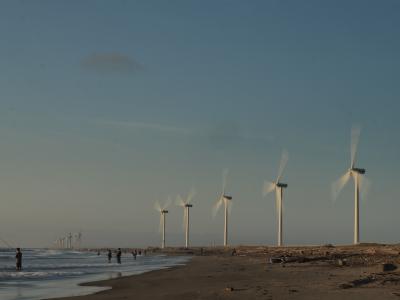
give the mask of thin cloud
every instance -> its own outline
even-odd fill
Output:
[[[135,121],[100,121],[101,124],[104,125],[127,130],[127,129],[138,130],[146,130],[168,134],[172,134],[188,136],[194,136],[206,139],[214,144],[230,144],[238,142],[236,141],[252,140],[256,141],[273,142],[274,138],[272,135],[260,135],[256,133],[243,132],[239,129],[239,125],[231,123],[217,126],[212,128],[209,130],[201,130],[189,129],[185,127],[170,126],[170,125],[156,123]]]
[[[144,129],[161,132],[168,133],[187,135],[194,133],[190,130],[185,128],[166,125],[162,124],[132,121],[104,121],[103,124],[121,128],[130,129]]]
[[[268,134],[262,135],[258,133],[254,132],[250,132],[243,130],[243,129],[238,122],[230,120],[225,120],[225,121],[215,124],[211,127],[205,132],[205,136],[210,140],[210,142],[216,145],[230,145],[235,144],[239,141],[252,141],[250,140],[260,141],[273,142],[273,136]]]
[[[142,65],[133,59],[126,55],[121,54],[117,53],[93,53],[84,58],[81,62],[81,66],[86,69],[101,73],[130,73],[139,71],[143,69]]]

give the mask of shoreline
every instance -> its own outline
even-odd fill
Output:
[[[107,290],[84,296],[57,298],[61,300],[97,300],[120,299],[172,299],[176,300],[193,299],[357,299],[400,299],[400,272],[397,268],[384,271],[383,264],[400,265],[400,245],[390,245],[364,244],[357,246],[331,246],[283,247],[241,246],[235,248],[236,254],[231,256],[233,248],[204,248],[203,256],[197,255],[200,248],[192,249],[194,255],[186,264],[114,279],[83,283],[81,286],[112,287]],[[158,254],[177,255],[181,253],[178,249],[170,248]],[[271,258],[280,263],[270,263]]]

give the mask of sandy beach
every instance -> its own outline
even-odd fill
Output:
[[[88,283],[88,285],[109,286],[113,289],[86,296],[62,298],[66,300],[151,299],[172,299],[176,300],[191,299],[348,299],[400,299],[400,271],[396,268],[399,261],[400,246],[384,246],[370,245],[335,247],[329,245],[320,247],[292,247],[288,248],[262,247],[236,247],[236,254],[232,256],[232,249],[225,250],[219,249],[206,249],[201,257],[198,251],[194,251],[192,260],[186,266],[180,266],[133,276],[98,282]],[[170,249],[168,254],[180,254],[176,250]]]

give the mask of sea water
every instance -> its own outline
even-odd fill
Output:
[[[15,271],[15,253],[14,249],[0,249],[0,300],[32,300],[58,297],[84,295],[107,289],[103,287],[92,287],[78,286],[79,283],[114,278],[118,277],[143,273],[148,271],[166,268],[176,265],[184,264],[190,258],[186,257],[173,257],[158,255],[138,256],[135,261],[131,253],[122,254],[122,265],[116,262],[115,254],[113,254],[112,262],[108,264],[107,253],[83,252],[77,251],[57,250],[35,249],[23,249],[23,271]]]

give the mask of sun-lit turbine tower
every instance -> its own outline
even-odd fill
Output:
[[[278,228],[278,246],[282,246],[283,244],[283,214],[282,210],[283,194],[283,190],[288,187],[288,185],[284,183],[279,182],[275,185],[277,186],[278,193],[280,193],[279,197],[279,201],[280,201],[279,205]]]
[[[366,193],[368,189],[370,184],[368,179],[364,175],[367,171],[364,169],[355,167],[357,151],[360,133],[361,132],[360,127],[353,127],[351,134],[351,162],[350,167],[342,177],[332,184],[332,192],[333,200],[336,200],[340,192],[349,180],[351,176],[354,180],[355,189],[354,202],[354,235],[353,244],[359,244],[360,240],[359,221],[360,194],[361,189]]]
[[[278,242],[278,246],[283,246],[283,212],[282,208],[283,204],[283,190],[289,186],[287,184],[280,181],[284,170],[288,160],[288,154],[286,150],[282,151],[282,155],[277,178],[275,182],[271,182],[265,181],[263,189],[263,195],[265,196],[271,192],[275,190],[276,194],[276,207],[277,211],[278,229],[278,234],[277,238]]]
[[[359,180],[359,176],[364,174],[366,173],[365,169],[357,168],[353,167],[350,171],[354,179],[355,185],[355,201],[354,222],[354,244],[359,244],[359,203],[360,197]]]
[[[161,212],[163,228],[162,231],[162,248],[164,249],[166,245],[166,236],[165,232],[166,228],[166,215],[168,212],[168,210],[163,209]]]
[[[186,222],[185,239],[185,247],[188,248],[189,246],[189,227],[190,221],[189,223],[190,213],[190,208],[194,207],[193,206],[192,204],[187,204],[189,203],[185,204],[186,214]]]
[[[162,232],[162,243],[161,248],[165,248],[166,244],[166,215],[168,212],[168,210],[166,208],[170,205],[171,201],[171,200],[169,197],[167,201],[162,208],[159,203],[160,202],[156,202],[154,206],[154,207],[160,214],[160,223],[159,230],[163,231]]]
[[[194,196],[195,196],[195,192],[194,188],[193,188],[185,200],[179,195],[178,195],[176,204],[181,207],[183,208],[183,226],[185,233],[185,248],[189,248],[189,244],[190,218],[190,210],[193,206],[191,202]]]
[[[233,198],[232,196],[228,195],[225,193],[226,183],[228,172],[228,170],[224,170],[223,174],[223,178],[222,193],[220,197],[217,201],[213,208],[213,215],[214,217],[217,213],[221,205],[224,204],[224,247],[228,246],[228,225],[229,207]]]
[[[225,221],[224,224],[224,245],[225,247],[228,246],[228,214],[229,216],[228,207],[229,203],[233,198],[230,196],[224,194],[223,196],[224,202]]]

